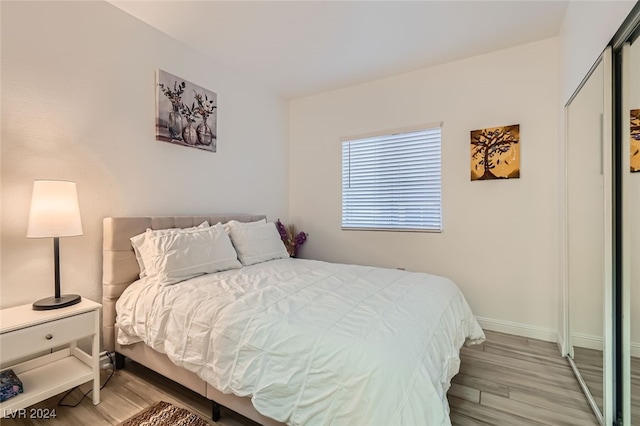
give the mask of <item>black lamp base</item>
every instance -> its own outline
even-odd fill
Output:
[[[58,298],[54,297],[50,297],[39,300],[34,302],[32,306],[33,310],[51,310],[71,306],[76,304],[81,301],[81,296],[73,294],[69,294],[67,295],[62,295]]]

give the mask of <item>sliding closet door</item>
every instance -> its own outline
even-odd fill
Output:
[[[624,341],[623,354],[623,412],[624,424],[640,425],[640,38],[623,46],[622,57],[622,90],[621,127],[620,132],[622,144],[621,155],[622,209],[622,240],[623,318]]]
[[[604,313],[603,326],[604,330],[603,381],[603,413],[605,426],[610,426],[614,424],[616,419],[616,412],[614,398],[614,386],[615,380],[614,365],[615,361],[614,352],[614,264],[614,226],[613,209],[614,203],[613,198],[614,178],[613,163],[613,68],[612,47],[607,47],[601,56],[604,67],[603,96],[604,103],[602,123],[602,153],[604,189],[603,194],[604,213],[603,222],[604,231],[603,262],[604,266],[603,285]]]
[[[612,199],[611,84],[611,50],[607,49],[566,107],[566,185],[567,273],[569,304],[569,357],[577,377],[601,424],[612,424],[611,352],[612,252]]]

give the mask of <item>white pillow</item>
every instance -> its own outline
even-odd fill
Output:
[[[246,266],[274,259],[289,258],[289,255],[283,242],[273,222],[269,222],[245,227],[231,227],[230,236],[241,263]]]
[[[228,221],[224,224],[224,228],[227,233],[231,233],[231,229],[250,228],[262,225],[266,223],[266,219],[262,219],[254,222],[242,222],[235,220]]]
[[[136,259],[139,265],[140,272],[139,276],[141,279],[148,275],[143,260],[141,252],[148,250],[148,248],[146,244],[148,235],[159,235],[171,233],[176,233],[205,228],[209,227],[209,223],[205,221],[196,227],[182,228],[172,228],[156,230],[147,229],[146,231],[131,238],[130,239],[132,245],[135,253]]]
[[[142,253],[143,260],[147,268],[148,279],[162,286],[174,284],[196,276],[231,269],[236,269],[242,266],[238,260],[236,252],[230,240],[221,223],[214,226],[175,233],[149,234],[147,238],[149,250]]]

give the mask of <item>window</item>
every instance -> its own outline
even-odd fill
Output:
[[[342,141],[342,229],[441,231],[441,126],[421,130]]]

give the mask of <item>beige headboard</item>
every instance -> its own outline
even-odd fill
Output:
[[[173,216],[127,217],[107,217],[103,221],[103,350],[113,351],[115,347],[114,327],[116,318],[115,304],[125,288],[138,279],[139,269],[131,243],[130,238],[149,229],[185,228],[198,225],[207,220],[212,225],[220,222],[224,223],[230,220],[237,220],[243,222],[257,221],[266,217],[262,215],[228,214],[227,215]]]

